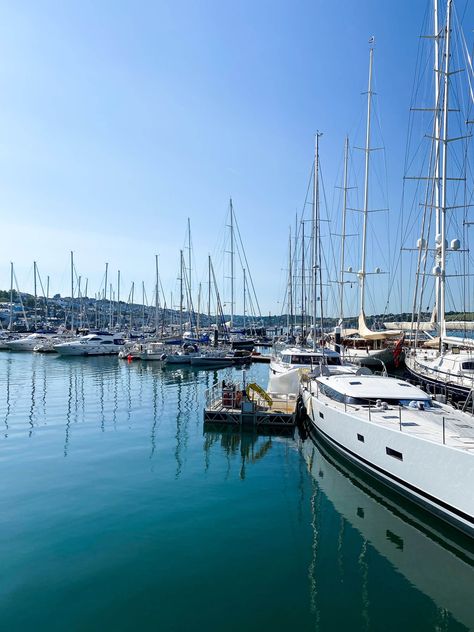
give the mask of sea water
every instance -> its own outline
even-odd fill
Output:
[[[48,631],[65,630],[209,630],[458,630],[474,628],[474,606],[470,596],[474,581],[471,546],[396,496],[390,497],[320,445],[298,435],[282,437],[203,427],[204,391],[223,379],[242,379],[241,369],[207,371],[123,362],[114,357],[70,358],[4,352],[0,356],[0,624],[2,630]],[[245,379],[266,385],[268,365],[253,365]]]

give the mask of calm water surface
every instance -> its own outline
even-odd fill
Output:
[[[205,389],[217,380],[241,374],[231,369],[212,372],[157,367],[153,364],[125,363],[113,358],[72,358],[4,353],[0,354],[0,624],[2,630],[400,630],[474,630],[472,551],[467,543],[395,498],[389,497],[310,440],[203,430],[202,413]],[[265,386],[268,367],[256,364],[247,375]]]

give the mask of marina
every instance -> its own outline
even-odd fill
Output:
[[[245,431],[203,423],[206,390],[216,383],[241,381],[241,370],[230,368],[212,372],[188,368],[168,369],[150,363],[120,362],[115,357],[62,357],[1,353],[0,400],[2,472],[0,525],[3,577],[0,598],[3,625],[9,629],[63,630],[72,620],[76,629],[116,629],[147,628],[157,620],[163,628],[185,629],[194,626],[221,631],[223,620],[230,629],[259,630],[270,624],[274,630],[346,627],[362,627],[366,616],[374,627],[387,627],[387,612],[394,630],[405,624],[407,615],[413,628],[431,630],[442,621],[444,630],[472,629],[473,613],[465,591],[472,585],[474,552],[470,543],[415,507],[363,479],[343,461],[325,456],[311,438],[301,439],[296,428],[287,435],[267,429]],[[269,366],[255,364],[246,374],[247,383],[263,383]],[[283,599],[275,599],[275,571],[290,579]],[[404,609],[399,608],[393,594],[403,599]]]
[[[423,8],[415,3],[275,3],[270,8],[248,2],[175,5],[144,0],[139,10],[128,0],[119,5],[5,6],[1,41],[0,194],[4,237],[0,261],[0,623],[11,632],[100,631],[378,631],[455,632],[474,629],[474,352],[472,125],[474,121],[473,5],[464,0],[426,0]]]

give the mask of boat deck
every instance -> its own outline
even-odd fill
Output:
[[[435,402],[429,409],[423,410],[406,406],[389,405],[385,408],[380,408],[375,405],[356,405],[337,402],[319,392],[318,397],[320,402],[344,412],[349,412],[355,416],[387,428],[398,430],[416,437],[462,450],[474,453],[474,417],[469,414],[456,410],[449,406]]]

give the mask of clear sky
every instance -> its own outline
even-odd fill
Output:
[[[395,224],[400,205],[408,113],[418,43],[429,2],[422,0],[271,1],[263,0],[172,2],[115,0],[0,2],[0,207],[1,211],[0,288],[9,288],[9,262],[13,260],[21,290],[32,291],[34,259],[44,280],[49,273],[53,292],[69,293],[69,251],[74,250],[77,272],[89,280],[89,296],[98,291],[107,261],[113,279],[120,267],[125,295],[132,281],[146,283],[149,297],[153,291],[154,255],[159,253],[162,282],[167,294],[176,287],[180,248],[184,246],[187,218],[191,220],[196,279],[204,280],[208,253],[214,254],[224,228],[228,202],[231,195],[263,313],[279,313],[284,291],[288,230],[304,201],[313,154],[314,132],[321,129],[321,158],[326,195],[330,206],[341,167],[344,136],[347,132],[363,145],[368,57],[368,37],[376,36],[375,67],[377,106],[386,154],[389,203]],[[456,5],[468,34],[474,24],[472,6],[461,0]],[[380,234],[379,247],[387,254],[391,233]],[[385,296],[374,302],[374,309],[385,307]]]

